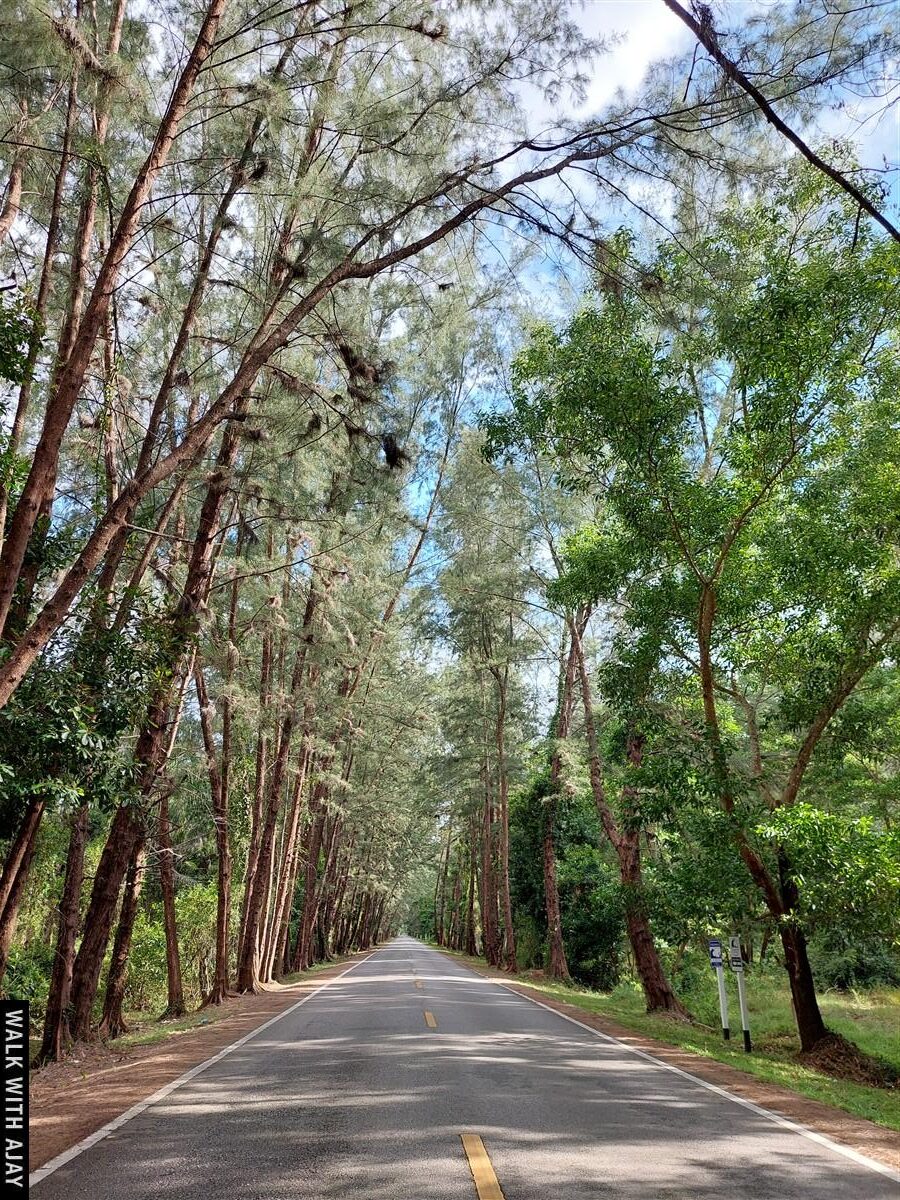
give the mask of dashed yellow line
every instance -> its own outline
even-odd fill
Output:
[[[431,1029],[437,1029],[437,1021],[433,1013],[428,1010],[424,1010],[424,1017],[426,1025]]]
[[[504,1196],[481,1137],[475,1134],[460,1134],[463,1146],[473,1178],[478,1200],[504,1200]]]

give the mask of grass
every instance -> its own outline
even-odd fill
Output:
[[[666,1017],[646,1014],[642,993],[636,985],[622,985],[606,995],[578,985],[567,987],[522,973],[520,981],[547,996],[609,1018],[635,1032],[731,1066],[756,1077],[900,1132],[900,1097],[896,1090],[880,1089],[829,1076],[801,1063],[787,986],[773,976],[747,977],[747,992],[753,1051],[749,1056],[741,1047],[736,984],[729,978],[729,1006],[734,1042],[724,1043],[718,1027],[718,1011],[714,980],[707,989],[701,985],[681,995],[699,1021],[689,1026]],[[827,1027],[851,1040],[867,1053],[879,1056],[900,1069],[900,989],[884,988],[866,992],[827,992],[819,998]],[[483,966],[483,961],[455,953],[458,958]]]

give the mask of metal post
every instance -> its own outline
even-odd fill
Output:
[[[724,970],[721,964],[716,969],[716,974],[718,990],[722,1030],[724,1040],[730,1040],[730,1031],[727,995],[724,980]]]
[[[710,939],[708,943],[709,948],[710,962],[716,973],[719,1001],[723,1038],[729,1041],[730,1035],[727,995],[724,982],[724,969],[722,944],[720,939]]]
[[[752,1048],[746,999],[744,975],[744,965],[739,937],[734,936],[729,939],[730,964],[736,978],[743,1035],[743,1043],[745,1052],[751,1052]]]

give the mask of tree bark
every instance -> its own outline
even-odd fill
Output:
[[[542,841],[543,873],[548,940],[548,959],[547,974],[552,978],[569,981],[570,975],[567,963],[562,935],[560,903],[558,890],[555,843],[556,796],[546,798],[544,805],[544,821]]]
[[[509,867],[509,784],[505,734],[508,678],[508,666],[495,672],[498,694],[498,704],[496,722],[496,740],[498,764],[500,832],[500,893],[504,932],[504,968],[514,974],[518,970],[516,954],[515,937],[510,888]]]
[[[0,918],[0,981],[5,974],[20,909],[37,845],[38,834],[45,801],[31,801],[22,825],[7,856],[7,862],[0,891],[4,900]]]
[[[228,698],[223,701],[222,765],[220,772],[212,729],[212,708],[201,663],[195,662],[194,674],[210,785],[217,854],[217,901],[215,963],[211,988],[204,1000],[204,1004],[221,1004],[229,994],[229,978],[230,901],[231,891],[232,861],[230,846],[228,808],[228,777],[231,747],[231,710]],[[232,618],[234,614],[234,588],[232,602]]]
[[[121,1036],[128,1031],[123,1012],[123,1004],[127,980],[127,967],[136,915],[145,872],[145,842],[143,836],[135,843],[126,875],[124,891],[108,974],[103,1010],[99,1031],[101,1038],[110,1040]]]
[[[63,1057],[69,1041],[68,1010],[71,994],[76,939],[79,925],[81,888],[84,874],[84,860],[89,818],[88,805],[83,804],[72,817],[71,828],[63,890],[59,908],[58,934],[46,1009],[42,1043],[38,1056],[38,1063],[58,1061]]]
[[[178,79],[150,151],[136,177],[112,237],[69,354],[58,375],[46,408],[42,429],[33,453],[31,469],[14,512],[0,563],[0,631],[4,627],[38,513],[54,489],[61,445],[86,375],[97,339],[103,326],[123,262],[131,246],[152,187],[165,162],[187,108],[198,74],[212,51],[226,0],[210,0],[196,39]]]
[[[163,916],[166,944],[167,982],[167,1006],[160,1019],[181,1017],[186,1011],[177,929],[175,890],[174,854],[172,846],[168,795],[164,793],[159,802],[157,837],[159,856],[159,873],[163,904]]]
[[[570,629],[579,674],[589,756],[589,773],[594,800],[601,828],[616,853],[626,906],[626,928],[635,964],[643,989],[648,1012],[662,1010],[689,1020],[689,1014],[675,994],[660,960],[646,908],[641,868],[640,829],[628,827],[624,833],[620,830],[607,800],[589,680],[584,656],[582,638],[577,622],[572,621]],[[629,741],[629,760],[633,766],[640,766],[640,745],[630,736]],[[622,794],[634,808],[634,792],[625,787]]]
[[[144,836],[142,817],[130,806],[121,806],[116,810],[95,876],[91,897],[83,925],[83,936],[73,967],[71,1032],[74,1040],[88,1040],[92,1027],[91,1017],[104,957],[119,895],[135,846]]]

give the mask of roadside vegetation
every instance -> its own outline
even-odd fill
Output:
[[[689,1025],[659,1013],[648,1013],[641,988],[634,979],[621,982],[610,992],[595,990],[574,982],[565,985],[548,980],[540,969],[520,972],[516,979],[541,995],[608,1018],[627,1030],[713,1060],[890,1129],[900,1131],[900,1095],[896,1087],[884,1088],[823,1071],[797,1054],[795,1027],[788,989],[774,971],[751,972],[748,978],[748,1001],[754,1053],[748,1055],[742,1050],[735,984],[728,985],[733,1040],[725,1042],[720,1031],[717,989],[712,979],[699,974],[699,969],[692,985],[681,984],[679,993],[697,1017]],[[896,1034],[900,1020],[900,988],[869,988],[861,990],[828,990],[819,999],[827,1025],[884,1064],[886,1075],[900,1076],[900,1040]],[[477,964],[479,960],[457,953],[456,957]]]
[[[757,1050],[744,1067],[850,1100],[883,1122],[897,1090],[891,1024],[900,977],[900,235],[871,131],[894,104],[899,35],[891,3],[771,5],[760,20],[737,3],[699,20],[667,0],[691,34],[625,92],[596,97],[608,45],[565,0],[445,4],[310,3],[272,8],[237,0],[149,7],[108,0],[51,15],[29,0],[13,0],[0,38],[0,668],[0,978],[4,992],[30,1000],[36,1065],[62,1060],[76,1048],[208,1020],[222,1003],[375,944],[401,928],[514,973],[533,971],[632,1024],[719,1056],[713,982],[706,939],[738,935],[747,959]]]

